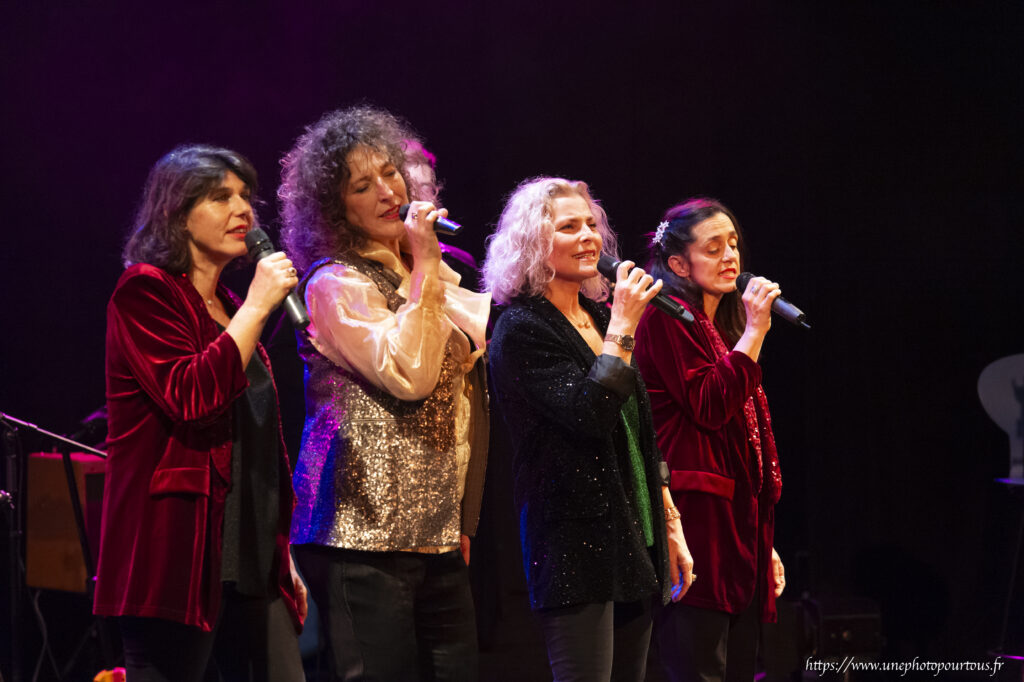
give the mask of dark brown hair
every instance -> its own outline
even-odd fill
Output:
[[[669,257],[677,255],[688,260],[688,249],[694,243],[693,228],[698,224],[718,214],[723,214],[730,219],[737,233],[737,249],[740,255],[740,265],[746,267],[746,256],[744,238],[738,222],[733,212],[715,199],[700,197],[689,199],[668,209],[661,220],[667,224],[664,229],[651,234],[646,268],[653,278],[663,280],[663,292],[683,299],[698,309],[703,311],[703,293],[701,287],[690,279],[676,275],[668,263]],[[746,320],[741,291],[734,291],[723,295],[716,312],[714,323],[725,338],[730,348],[737,342],[745,329]]]
[[[402,176],[405,182],[409,199],[429,199],[437,193],[429,187],[420,187],[410,181],[407,171],[406,147],[421,141],[405,121],[382,109],[363,105],[328,113],[308,128],[282,160],[282,181],[277,194],[281,202],[282,238],[287,252],[298,267],[305,269],[320,258],[342,254],[358,248],[365,243],[366,237],[362,230],[347,221],[343,190],[349,180],[348,155],[356,149],[365,146],[386,156]]]
[[[254,195],[257,188],[257,174],[254,167],[244,156],[227,149],[204,145],[185,145],[176,148],[158,160],[149,173],[131,233],[123,250],[122,257],[126,267],[138,263],[152,264],[174,274],[186,273],[192,266],[187,233],[185,227],[189,214],[198,201],[220,185],[228,171],[234,172]]]

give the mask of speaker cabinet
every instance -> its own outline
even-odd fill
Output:
[[[32,587],[82,593],[86,592],[86,570],[75,522],[68,486],[61,455],[54,453],[34,453],[29,456],[28,467],[26,525],[26,584]],[[85,519],[90,548],[95,563],[98,552],[102,506],[105,462],[101,457],[83,453],[73,453],[71,457],[78,494]]]

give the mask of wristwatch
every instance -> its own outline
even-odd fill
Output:
[[[619,344],[625,351],[633,351],[635,346],[635,340],[633,336],[628,334],[624,335],[612,334],[606,334],[604,340],[613,342]]]

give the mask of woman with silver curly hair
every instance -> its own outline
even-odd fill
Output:
[[[498,302],[508,304],[496,323],[489,350],[496,398],[513,438],[514,497],[519,512],[524,564],[532,605],[541,623],[555,680],[643,680],[651,631],[651,596],[678,599],[692,583],[692,562],[663,474],[644,385],[631,362],[634,329],[647,304],[662,286],[627,260],[618,266],[610,310],[603,303],[609,288],[596,269],[601,255],[616,257],[616,241],[606,216],[584,183],[555,178],[538,178],[523,182],[509,199],[488,245],[484,282]]]
[[[477,672],[476,629],[468,579],[469,539],[475,532],[479,514],[488,441],[486,391],[482,360],[490,297],[459,288],[459,276],[444,264],[432,223],[447,212],[425,198],[437,195],[423,183],[412,184],[407,167],[406,146],[417,138],[407,125],[386,111],[366,106],[331,112],[307,129],[283,160],[282,209],[285,245],[305,274],[299,286],[311,318],[307,337],[300,340],[300,353],[306,363],[306,422],[294,479],[297,501],[291,532],[292,543],[327,632],[335,679],[476,679]]]

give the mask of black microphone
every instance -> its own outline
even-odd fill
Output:
[[[255,227],[245,235],[245,241],[250,259],[255,263],[276,252],[268,235],[261,228]],[[295,291],[291,291],[285,298],[282,304],[294,326],[299,330],[304,330],[311,323],[304,304]]]
[[[436,233],[455,236],[462,230],[462,225],[455,222],[445,217],[438,216],[434,223],[434,229]],[[404,221],[409,211],[410,204],[403,204],[399,210],[399,216]]]
[[[784,319],[793,324],[805,328],[810,329],[810,325],[805,321],[805,314],[797,307],[781,296],[777,296],[772,303],[772,311]],[[749,272],[743,272],[736,278],[737,289],[742,294],[746,289],[750,280],[755,276]]]
[[[659,292],[650,302],[651,305],[672,317],[688,324],[692,324],[695,320],[692,314],[681,305],[665,294]],[[617,278],[617,269],[621,261],[615,261],[606,254],[601,254],[597,266],[600,273],[614,283]]]

